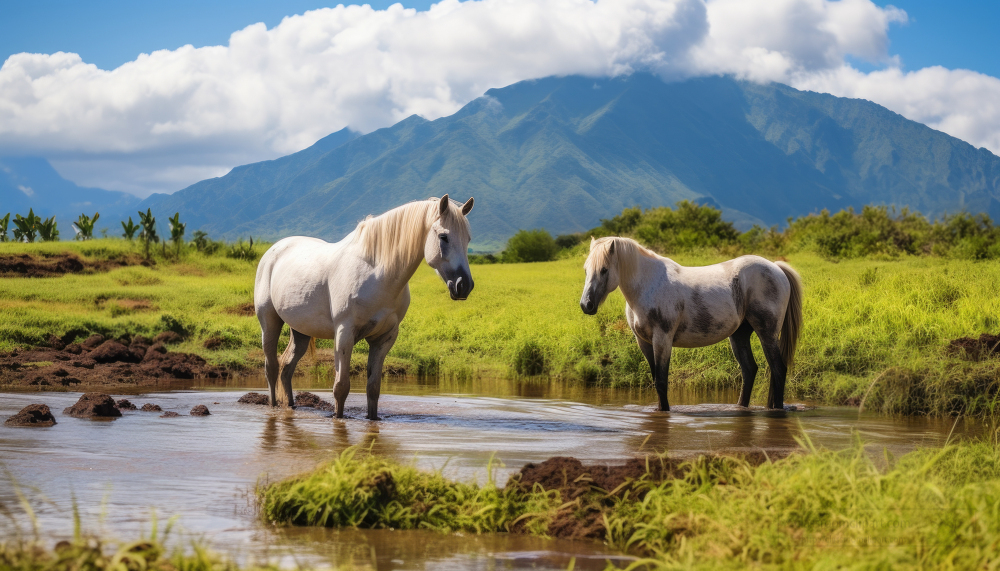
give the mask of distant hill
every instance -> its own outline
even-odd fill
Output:
[[[611,80],[575,76],[527,81],[490,91],[452,115],[431,122],[416,116],[363,136],[341,130],[303,151],[280,159],[238,167],[223,177],[203,181],[171,195],[154,195],[139,204],[165,216],[180,210],[183,219],[217,237],[253,236],[272,239],[297,233],[338,240],[368,214],[378,213],[408,201],[449,193],[459,201],[475,195],[477,207],[471,217],[475,249],[497,248],[518,229],[544,228],[555,234],[585,230],[629,206],[671,205],[683,198],[716,205],[739,226],[782,224],[791,216],[866,204],[906,206],[932,216],[964,209],[1000,218],[1000,157],[905,118],[871,102],[801,91],[779,84],[760,85],[718,76],[668,84],[653,76],[641,73]]]
[[[117,220],[123,215],[136,215],[135,208],[141,200],[131,194],[95,188],[81,187],[61,177],[43,157],[0,157],[0,219],[10,211],[12,221],[15,214],[26,215],[30,209],[43,218],[56,216],[62,239],[72,239],[74,232],[70,224],[82,213],[92,216],[97,211],[102,215],[97,228],[117,226]]]

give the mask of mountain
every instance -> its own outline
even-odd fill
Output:
[[[70,239],[75,235],[71,225],[82,212],[91,217],[96,211],[102,215],[97,228],[117,226],[116,220],[123,215],[135,214],[135,208],[141,200],[131,194],[95,188],[81,187],[61,177],[46,159],[38,157],[0,157],[0,219],[10,211],[12,221],[15,214],[26,215],[30,209],[43,218],[56,216],[62,239]]]
[[[255,236],[272,239],[297,233],[338,240],[368,214],[376,214],[405,202],[448,193],[459,201],[475,195],[477,207],[471,217],[475,249],[497,248],[518,229],[544,228],[555,234],[587,230],[626,207],[671,205],[683,198],[716,205],[739,226],[783,224],[789,216],[875,203],[912,208],[931,216],[967,210],[1000,218],[1000,157],[905,118],[871,102],[801,91],[779,84],[762,85],[718,76],[668,84],[650,74],[638,74],[605,80],[573,76],[526,81],[490,91],[451,116],[429,121],[416,116],[360,137],[342,130],[301,152],[280,159],[238,167],[224,177],[203,181],[171,195],[153,195],[139,206],[166,214],[178,211],[195,226],[217,237]]]

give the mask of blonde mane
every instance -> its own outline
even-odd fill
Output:
[[[625,281],[633,276],[637,268],[640,255],[651,258],[659,258],[656,254],[642,246],[637,242],[629,238],[617,237],[603,237],[592,241],[590,252],[584,267],[589,271],[597,271],[603,267],[609,267],[611,263],[615,263],[621,280]],[[615,247],[614,254],[608,253],[613,242]]]
[[[374,217],[370,216],[360,222],[355,231],[355,240],[360,243],[365,257],[377,267],[392,275],[399,275],[413,260],[423,258],[427,232],[438,218],[440,198],[432,198],[427,200],[411,202]],[[471,235],[468,221],[461,211],[461,204],[450,200],[448,212],[442,218],[446,225],[451,222],[452,229],[462,233],[464,239],[469,240]]]

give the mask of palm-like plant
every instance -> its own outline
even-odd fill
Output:
[[[73,225],[76,231],[75,239],[83,241],[93,239],[93,231],[100,214],[96,212],[93,217],[89,217],[85,214],[81,214],[78,219]]]
[[[13,231],[15,241],[33,243],[38,235],[39,228],[42,222],[41,218],[33,213],[33,209],[29,209],[29,213],[26,218],[17,213],[14,220],[15,228]]]
[[[186,224],[179,222],[179,212],[177,212],[174,217],[168,219],[171,232],[171,241],[174,242],[178,256],[179,256],[183,239],[185,232]]]
[[[122,236],[130,241],[134,239],[135,234],[140,228],[140,226],[133,223],[132,217],[129,217],[127,223],[123,221],[121,222],[124,232]]]
[[[139,212],[141,229],[140,238],[143,242],[144,252],[146,259],[150,260],[150,248],[151,244],[160,242],[156,230],[155,217],[152,216],[150,208],[146,213]]]
[[[59,241],[59,232],[55,216],[53,216],[41,222],[38,228],[38,231],[42,241]]]
[[[7,213],[5,217],[0,220],[0,242],[7,242],[8,238],[7,234],[10,217],[10,213]]]

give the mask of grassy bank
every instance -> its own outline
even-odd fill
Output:
[[[846,451],[815,450],[804,440],[808,453],[758,465],[737,458],[701,458],[682,466],[683,476],[656,482],[644,476],[630,486],[612,492],[595,488],[565,503],[558,490],[502,488],[447,481],[439,475],[349,452],[310,474],[262,488],[259,492],[263,516],[273,523],[475,532],[511,530],[545,535],[554,520],[600,510],[605,542],[648,558],[644,563],[663,568],[743,568],[749,565],[780,568],[832,568],[848,564],[860,568],[989,568],[1000,544],[1000,454],[994,441],[977,441],[915,451],[897,459],[873,460],[860,443]]]
[[[996,412],[1000,365],[997,358],[976,362],[948,352],[949,339],[1000,330],[1000,266],[994,262],[908,256],[831,261],[809,252],[788,256],[805,281],[805,324],[796,365],[788,382],[788,396],[837,404],[862,402],[867,409],[896,413],[991,415]],[[477,286],[467,302],[452,302],[440,280],[424,265],[411,282],[412,304],[387,364],[415,373],[438,374],[457,378],[543,374],[592,384],[637,386],[651,382],[647,367],[623,318],[624,299],[616,291],[595,317],[584,316],[577,305],[583,282],[582,255],[553,262],[473,266]],[[212,362],[237,366],[260,366],[259,325],[247,311],[252,295],[255,263],[190,251],[177,260],[161,259],[153,267],[131,266],[87,274],[70,274],[56,278],[0,277],[0,350],[44,342],[49,334],[150,335],[169,328],[186,332],[188,339],[179,349],[202,354]],[[693,389],[738,388],[739,371],[726,342],[708,348],[675,350],[671,370],[672,382]],[[122,240],[98,240],[84,243],[0,244],[0,255],[28,252],[40,255],[72,252],[89,259],[104,259],[136,254],[138,246]],[[721,261],[720,255],[681,255],[674,259],[689,266]],[[763,400],[767,372],[763,368],[758,378],[756,403]],[[363,342],[355,350],[355,361],[362,364],[367,350]],[[204,348],[205,339],[222,339],[216,351]],[[764,359],[755,341],[758,362]]]

